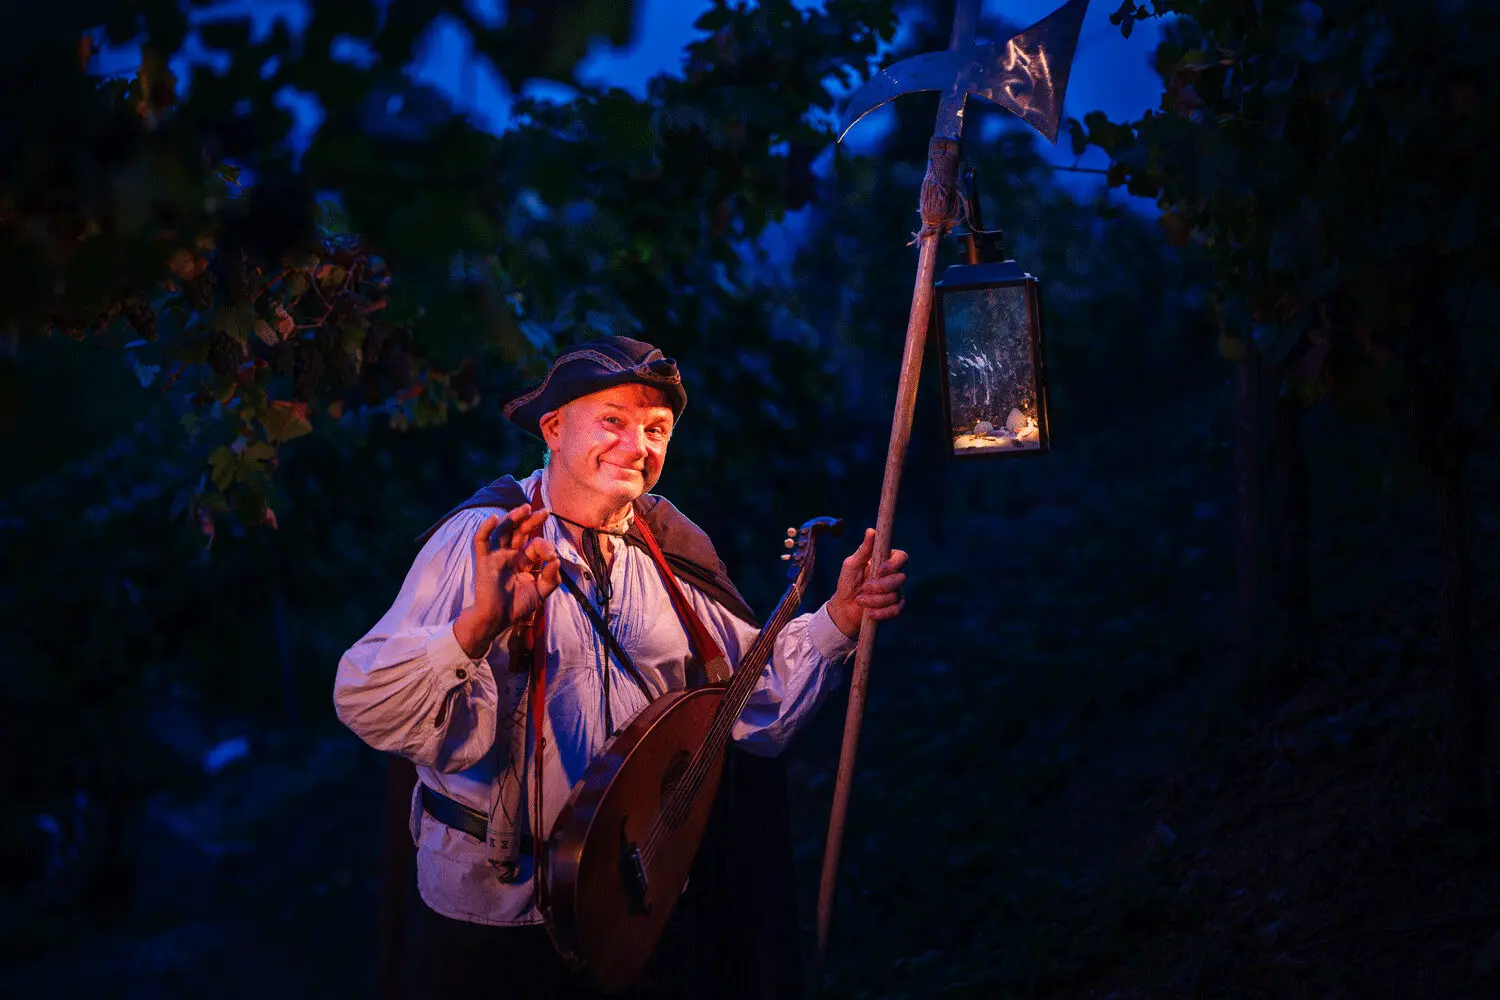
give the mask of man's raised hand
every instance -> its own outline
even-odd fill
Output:
[[[528,619],[560,584],[561,563],[553,545],[541,535],[542,526],[550,515],[544,508],[533,511],[530,504],[524,504],[503,515],[492,515],[480,524],[473,541],[474,573],[474,603],[463,610],[454,624],[455,637],[470,659],[484,657],[497,636],[512,624]]]

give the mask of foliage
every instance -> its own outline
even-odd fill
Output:
[[[454,342],[516,356],[522,347],[493,275],[452,269],[453,253],[496,250],[475,202],[483,191],[461,185],[440,205],[362,197],[331,167],[343,138],[368,126],[406,128],[406,138],[387,141],[359,178],[386,196],[433,159],[433,149],[447,139],[477,177],[492,144],[401,73],[421,38],[442,19],[457,18],[513,86],[538,74],[565,78],[597,33],[624,40],[629,4],[513,4],[505,26],[483,25],[460,3],[381,9],[362,2],[316,3],[299,31],[283,20],[148,1],[124,7],[82,3],[27,22],[28,33],[13,39],[0,74],[14,90],[41,88],[49,101],[16,103],[9,111],[7,151],[0,167],[0,326],[20,351],[54,330],[77,338],[128,325],[132,365],[144,388],[158,380],[194,409],[182,419],[190,440],[205,436],[209,475],[177,505],[208,531],[231,499],[250,523],[275,518],[265,503],[280,444],[310,430],[314,410],[340,411],[350,397],[420,423],[440,419],[448,403],[471,404],[477,393]],[[385,236],[393,215],[419,208],[434,240],[403,251],[445,279],[430,297],[452,306],[424,320],[413,309],[387,308],[392,293],[400,303],[424,270],[418,266],[392,291],[385,262],[317,209],[329,191],[348,198],[357,224]],[[300,164],[289,140],[294,123],[285,99],[296,92],[313,98],[326,121]],[[140,69],[128,80],[99,78],[97,48],[105,42],[139,47]],[[169,67],[192,38],[211,58],[181,81]],[[380,121],[372,106],[407,99],[430,120]]]
[[[189,872],[235,864],[244,831],[204,834],[174,826],[173,808],[218,781],[206,765],[213,749],[229,739],[246,739],[250,762],[281,752],[303,764],[309,738],[335,727],[328,702],[331,673],[341,651],[369,626],[411,560],[413,536],[467,485],[493,474],[492,455],[459,421],[407,435],[378,422],[363,433],[316,434],[297,440],[296,475],[284,475],[278,486],[279,531],[268,532],[227,519],[211,552],[164,517],[175,487],[195,471],[196,457],[182,453],[177,417],[146,394],[107,344],[42,343],[23,359],[28,412],[39,428],[28,440],[5,440],[5,465],[13,472],[0,517],[0,545],[17,571],[5,579],[0,627],[10,638],[0,656],[0,720],[15,737],[13,803],[0,830],[0,868],[19,897],[0,900],[0,936],[11,960],[54,940],[130,916],[139,923],[175,919],[180,896],[191,895]],[[91,387],[83,408],[59,391],[77,379]],[[272,785],[256,784],[245,803],[271,809]],[[148,872],[160,852],[168,859],[166,873]]]
[[[1110,182],[1157,202],[1168,241],[1199,246],[1213,267],[1223,352],[1234,357],[1247,337],[1272,361],[1292,363],[1291,389],[1309,399],[1330,393],[1336,404],[1379,420],[1419,416],[1401,385],[1458,340],[1465,362],[1454,366],[1465,423],[1473,429],[1494,418],[1500,355],[1486,329],[1500,277],[1494,188],[1485,180],[1497,148],[1496,14],[1489,5],[1456,1],[1437,5],[1368,5],[1346,0],[1306,3],[1277,0],[1249,7],[1234,2],[1153,0],[1150,10],[1126,0],[1112,18],[1124,32],[1145,16],[1176,14],[1154,56],[1165,90],[1160,110],[1123,125],[1096,113],[1069,124],[1075,150],[1096,144],[1111,156]]]
[[[696,331],[675,338],[669,328],[704,318],[674,290],[733,301],[739,293],[712,270],[738,267],[738,244],[811,196],[811,158],[829,136],[814,114],[832,107],[829,82],[863,63],[892,28],[890,5],[835,2],[814,13],[776,2],[752,10],[719,2],[699,23],[710,35],[687,50],[686,80],[658,80],[646,102],[619,91],[587,90],[562,106],[519,101],[516,130],[499,138],[483,132],[402,70],[431,28],[455,19],[468,31],[476,50],[513,85],[540,74],[565,79],[595,33],[621,38],[628,4],[515,4],[502,26],[484,25],[460,3],[376,11],[363,3],[319,4],[297,33],[279,18],[266,29],[246,14],[190,18],[173,4],[145,4],[107,26],[109,42],[140,44],[141,68],[128,82],[90,76],[100,12],[85,7],[37,38],[3,69],[13,86],[47,84],[56,101],[18,108],[0,199],[0,325],[20,351],[52,331],[123,339],[141,384],[175,392],[187,434],[205,454],[208,472],[176,505],[211,534],[215,516],[233,506],[249,524],[276,518],[267,502],[282,443],[306,433],[324,417],[428,425],[519,378],[515,363],[542,358],[563,340],[640,328],[645,313],[668,328],[660,339],[686,347]],[[315,99],[323,120],[300,159],[289,145],[288,89]],[[166,66],[192,29],[217,60],[180,84]]]

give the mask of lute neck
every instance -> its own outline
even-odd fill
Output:
[[[708,730],[681,779],[675,785],[642,850],[643,856],[653,859],[669,838],[667,831],[674,829],[704,785],[705,779],[723,764],[734,724],[740,717],[756,688],[765,666],[772,654],[780,632],[798,611],[810,581],[814,560],[813,545],[823,531],[837,532],[840,522],[830,518],[818,518],[804,524],[800,532],[788,531],[789,536],[797,535],[799,542],[787,544],[798,551],[786,557],[798,567],[790,585],[768,621],[742,655],[724,692]]]
[[[733,724],[740,716],[755,690],[764,668],[774,650],[776,638],[788,622],[797,614],[806,591],[808,574],[802,573],[788,588],[769,620],[742,656],[728,684],[710,732],[703,749],[706,754],[721,754],[726,748]]]

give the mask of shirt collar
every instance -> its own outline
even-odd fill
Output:
[[[586,567],[586,562],[574,544],[561,522],[554,518],[549,518],[543,527],[543,537],[552,542],[561,557],[570,563],[580,567]],[[551,507],[550,492],[547,487],[544,469],[538,469],[522,480],[518,484],[529,502],[534,490],[540,490],[542,505],[550,511]],[[633,525],[635,511],[632,504],[619,530],[626,531]]]
[[[551,499],[545,476],[545,469],[537,469],[518,484],[528,499],[531,497],[533,490],[539,487],[543,506],[551,510]],[[612,529],[612,534],[628,532],[633,525],[635,514],[633,503],[620,523]]]

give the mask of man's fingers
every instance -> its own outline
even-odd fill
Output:
[[[874,529],[867,528],[859,545],[855,551],[849,556],[847,561],[856,559],[863,553],[867,559],[873,548],[875,534]]]
[[[498,522],[493,529],[493,540],[496,547],[504,547],[513,534],[517,523],[525,516],[525,512],[529,511],[529,505],[525,504],[506,512],[503,517],[498,517]],[[497,515],[493,515],[487,521],[496,519]]]
[[[551,513],[543,509],[539,509],[531,513],[518,523],[512,538],[513,544],[517,549],[524,549],[531,539],[538,536],[542,527]]]
[[[852,582],[858,582],[854,594],[854,603],[873,621],[887,621],[901,614],[905,605],[903,588],[907,577],[902,570],[908,561],[908,553],[899,549],[892,549],[878,566],[871,566],[875,537],[875,529],[866,529],[865,536],[859,548],[846,562],[850,570],[857,574]]]
[[[523,504],[507,513],[505,520],[500,526],[502,547],[518,552],[524,549],[530,538],[536,533],[539,526],[549,515],[545,512],[534,512],[529,504]]]
[[[561,582],[561,560],[555,556],[555,551],[551,558],[546,561],[538,577],[538,588],[540,596],[544,599],[559,587]],[[548,545],[550,549],[550,543],[543,543]]]
[[[844,560],[844,566],[845,570],[863,574],[869,562],[873,549],[875,533],[873,529],[866,529],[864,537],[857,549]]]
[[[531,540],[522,553],[522,558],[526,560],[527,570],[533,573],[536,577],[539,595],[544,599],[561,584],[561,561],[553,544],[546,539],[538,537]]]
[[[491,537],[501,519],[498,514],[492,514],[483,521],[474,535],[473,546],[476,558],[482,557],[491,551]]]
[[[539,567],[545,563],[558,561],[555,548],[552,543],[544,538],[533,537],[526,545],[522,553],[523,558],[533,567]]]
[[[860,594],[873,594],[894,593],[902,587],[906,580],[906,575],[902,573],[891,573],[885,575],[869,578],[862,584],[860,590]]]

